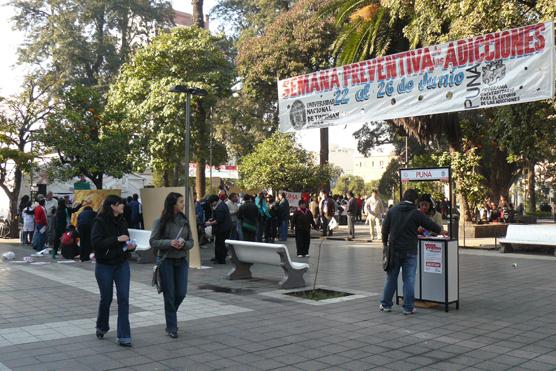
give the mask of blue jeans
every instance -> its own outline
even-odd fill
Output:
[[[39,224],[35,226],[35,232],[33,236],[32,245],[32,246],[35,250],[40,251],[44,249],[45,248],[46,236],[46,230],[43,234],[39,231],[46,225],[41,225]]]
[[[131,338],[129,316],[129,301],[130,279],[130,268],[127,260],[118,265],[96,264],[95,275],[99,287],[100,295],[100,300],[96,326],[96,330],[104,334],[109,331],[109,325],[110,307],[113,296],[113,288],[114,282],[116,287],[118,308],[117,331],[117,337],[119,342],[124,343],[131,343]]]
[[[384,288],[383,296],[380,303],[386,308],[391,308],[393,305],[393,298],[397,285],[398,277],[400,268],[402,269],[403,291],[404,302],[403,306],[404,310],[409,311],[413,310],[414,306],[414,297],[415,279],[417,263],[417,254],[409,252],[400,252],[399,262],[394,267],[392,270],[388,271]]]
[[[282,241],[286,241],[288,236],[288,219],[284,219],[286,220],[281,220],[279,224],[279,240]]]
[[[184,299],[187,293],[188,271],[188,262],[186,258],[176,259],[167,258],[160,264],[160,274],[164,299],[164,303],[166,324],[166,330],[169,332],[177,332],[177,312],[180,305]]]

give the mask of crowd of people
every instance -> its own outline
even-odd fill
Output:
[[[500,196],[498,203],[494,202],[490,197],[486,197],[483,203],[479,206],[476,215],[477,223],[489,223],[493,222],[508,223],[514,222],[515,216],[518,215],[523,215],[524,209],[523,204],[518,204],[517,210],[512,203],[508,201],[505,196]]]
[[[93,209],[91,200],[87,199],[78,203],[73,203],[68,195],[56,196],[49,191],[46,195],[38,194],[33,201],[28,195],[22,196],[19,207],[19,218],[22,222],[21,243],[32,247],[37,251],[36,255],[50,255],[55,259],[59,253],[66,259],[78,258],[82,261],[89,261],[92,252],[91,235],[93,223],[97,214]],[[124,200],[124,218],[128,226],[135,228],[143,228],[142,208],[138,195],[135,194]],[[77,219],[71,216],[79,211]]]

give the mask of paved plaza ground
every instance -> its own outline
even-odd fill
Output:
[[[442,308],[419,308],[415,316],[402,316],[400,307],[395,306],[392,313],[378,312],[378,299],[383,286],[384,274],[381,268],[381,243],[358,241],[329,240],[323,243],[318,285],[356,292],[363,295],[357,299],[318,306],[266,294],[275,292],[282,273],[280,267],[253,266],[254,280],[230,281],[224,278],[231,266],[211,265],[211,249],[202,249],[203,264],[212,268],[190,270],[188,295],[179,312],[180,338],[172,339],[164,334],[163,300],[150,285],[152,266],[132,263],[131,314],[133,349],[121,348],[116,343],[115,334],[116,302],[112,304],[111,330],[103,340],[95,339],[94,328],[98,299],[93,263],[54,263],[48,258],[35,259],[49,264],[0,263],[0,370],[165,370],[176,369],[199,370],[366,370],[370,369],[393,370],[455,370],[466,369],[489,370],[556,370],[556,257],[536,254],[501,254],[496,251],[462,249],[460,253],[460,309],[445,313]],[[294,242],[291,237],[287,244],[294,261],[308,261],[312,269],[305,275],[308,284],[314,277],[319,240],[313,239],[309,259],[295,258]],[[15,241],[0,242],[0,252],[15,251],[18,260],[34,251],[19,246]],[[367,228],[358,225],[358,235],[363,236]]]

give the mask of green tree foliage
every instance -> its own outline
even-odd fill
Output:
[[[237,58],[238,74],[242,79],[244,92],[266,105],[264,112],[277,125],[277,93],[276,80],[330,67],[333,63],[331,56],[330,46],[334,40],[335,34],[332,20],[319,18],[318,11],[322,6],[322,2],[317,0],[298,0],[291,9],[282,11],[273,22],[265,27],[263,33],[248,33],[239,39]]]
[[[132,49],[152,38],[159,29],[171,26],[173,13],[169,0],[142,0],[138,1],[118,0],[92,0],[88,1],[70,0],[13,0],[9,3],[17,10],[14,19],[16,29],[26,32],[26,41],[20,50],[20,62],[45,66],[48,70],[54,72],[62,85],[75,82],[88,86],[107,86],[128,56]]]
[[[258,34],[262,34],[265,28],[275,20],[277,14],[289,10],[291,5],[296,1],[284,0],[219,0],[218,4],[213,9],[211,13],[212,17],[226,20],[226,26],[233,34],[236,39],[242,36]]]
[[[369,58],[373,56],[379,56],[408,49],[408,42],[403,36],[402,29],[406,23],[406,19],[398,19],[390,16],[391,11],[389,7],[381,5],[382,1],[374,0],[332,0],[320,11],[323,17],[335,15],[338,36],[333,44],[333,54],[337,59],[337,65],[348,64]]]
[[[225,145],[228,155],[239,159],[253,151],[257,143],[261,142],[267,138],[272,134],[272,124],[264,116],[264,109],[265,105],[241,93],[222,99],[218,101],[211,116],[210,120],[214,126],[214,132],[215,140]]]
[[[170,93],[171,88],[177,85],[183,85],[205,89],[210,93],[206,98],[192,97],[191,146],[192,159],[197,162],[208,159],[209,128],[206,122],[207,111],[217,100],[230,95],[230,87],[234,77],[233,66],[221,47],[224,42],[224,38],[211,35],[208,31],[195,27],[187,28],[181,27],[159,35],[148,45],[138,50],[127,64],[123,66],[120,75],[109,93],[109,106],[112,112],[117,115],[122,125],[132,132],[130,156],[134,159],[136,167],[150,166],[154,170],[165,174],[165,182],[168,186],[170,175],[174,170],[183,168],[184,149],[185,94]],[[221,144],[216,143],[214,164],[224,161],[225,150]],[[198,195],[204,195],[204,188],[200,191],[197,186]],[[214,119],[215,128],[220,124]],[[177,184],[177,176],[172,184]]]
[[[349,190],[356,194],[363,194],[365,187],[365,183],[363,178],[359,176],[349,175],[343,175],[338,178],[332,191],[334,195],[335,194],[345,195]]]
[[[276,132],[272,136],[256,146],[255,150],[247,156],[243,157],[239,164],[240,181],[243,188],[253,191],[268,189],[277,190],[283,189],[290,191],[318,191],[322,185],[339,176],[340,170],[331,166],[323,167],[316,165],[311,153],[300,147],[295,141],[293,135]]]
[[[383,13],[388,16],[389,21],[382,24],[386,35],[396,35],[401,24],[403,34],[402,38],[410,48],[414,48],[532,23],[554,19],[556,8],[553,1],[483,0],[443,1],[439,0],[410,2],[403,0],[396,0],[385,2],[368,1],[338,0],[343,7],[338,7],[335,13],[340,32],[337,44],[343,47],[338,51],[349,57],[347,60],[365,59],[365,50],[378,50],[382,44],[373,39],[363,37],[363,32],[371,33]],[[462,145],[464,139],[477,148],[481,154],[481,165],[478,170],[484,175],[486,184],[492,196],[507,195],[511,184],[519,173],[521,167],[507,159],[526,157],[531,145],[525,141],[514,141],[519,148],[512,148],[498,140],[497,132],[489,129],[499,127],[511,136],[519,133],[523,120],[516,114],[509,115],[504,113],[505,108],[490,109],[464,113],[454,113],[398,119],[389,121],[390,125],[399,126],[423,143],[440,139],[440,144],[445,148],[463,155],[466,150]],[[384,133],[376,130],[369,130],[360,133],[360,142],[364,147],[369,144],[374,145],[379,143]],[[543,108],[543,103],[533,103],[534,111],[543,112],[545,118],[554,114]],[[530,137],[535,138],[546,134],[533,125]],[[534,162],[528,165],[531,174],[529,183],[534,184]],[[367,19],[368,28],[349,30]],[[501,127],[495,122],[504,116],[504,123]],[[535,142],[532,147],[541,147],[540,142]],[[388,53],[401,50],[393,47]],[[531,198],[535,194],[534,189],[530,189]],[[512,109],[520,111],[521,104]],[[515,134],[513,127],[518,128]],[[554,146],[550,142],[547,147]]]
[[[84,128],[85,123],[91,123],[91,117],[84,116],[83,109],[87,105],[109,122],[104,113],[105,95],[109,85],[132,50],[151,39],[159,31],[172,25],[173,12],[169,0],[142,0],[138,1],[118,0],[67,1],[51,0],[13,0],[9,3],[17,10],[14,18],[15,28],[26,33],[26,39],[19,51],[19,62],[28,64],[33,68],[40,66],[57,79],[52,87],[54,100],[61,103],[54,108],[57,122],[51,120],[42,137],[49,140],[43,144],[59,154],[59,158],[51,163],[52,174],[65,177],[82,173],[87,176],[98,186],[102,186],[102,174],[118,175],[130,169],[124,158],[126,145],[115,147],[110,144],[119,144],[124,133],[113,125],[109,128],[99,121],[89,129]],[[82,146],[81,154],[77,154],[76,144]],[[39,80],[45,76],[35,76]],[[59,140],[63,137],[72,140]]]
[[[465,217],[465,221],[471,221],[475,210],[484,200],[487,194],[484,184],[484,177],[479,173],[478,169],[480,165],[480,156],[477,152],[477,148],[471,147],[462,153],[458,152],[454,153],[445,152],[435,158],[439,166],[450,166],[452,171],[452,176],[456,183],[456,191],[467,197],[462,197],[461,201],[462,213]]]
[[[103,98],[97,90],[91,87],[75,85],[67,90],[61,98],[57,110],[48,117],[45,128],[40,132],[39,137],[43,143],[47,143],[48,147],[57,151],[58,157],[52,160],[49,167],[50,175],[59,179],[70,179],[75,176],[84,175],[94,183],[97,189],[103,189],[103,174],[119,178],[133,170],[128,157],[130,150],[129,139],[129,132],[121,128],[114,122],[114,118],[104,111],[105,104]]]
[[[22,92],[15,96],[4,98],[0,96],[0,186],[9,198],[10,219],[12,228],[11,233],[12,237],[17,237],[18,227],[17,217],[18,213],[18,201],[24,173],[30,171],[38,154],[39,146],[35,146],[33,152],[30,151],[31,140],[37,139],[31,137],[32,133],[49,113],[52,109],[49,93],[51,85],[45,84],[46,80],[39,81],[33,76],[28,76],[24,83]]]

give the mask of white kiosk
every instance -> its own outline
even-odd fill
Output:
[[[420,237],[418,243],[417,268],[415,282],[415,299],[419,300],[444,304],[446,313],[449,309],[449,304],[456,303],[456,309],[459,309],[459,256],[458,241],[453,234],[454,229],[457,228],[457,219],[454,220],[451,206],[449,206],[449,217],[448,221],[450,234],[449,238],[441,237]],[[434,181],[448,182],[449,191],[449,205],[451,205],[453,195],[450,168],[424,168],[420,169],[400,169],[400,193],[403,194],[403,185],[411,182]],[[404,297],[398,288],[403,286],[401,274],[398,279],[396,294],[396,301],[399,305],[399,299]]]

